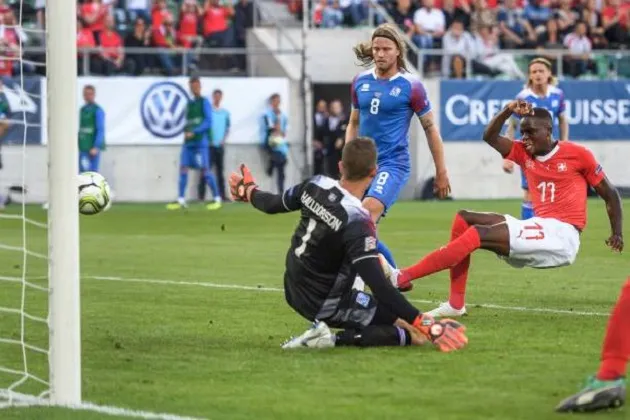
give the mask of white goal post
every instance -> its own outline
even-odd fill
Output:
[[[57,405],[76,405],[81,403],[81,348],[80,315],[79,252],[79,224],[77,179],[78,157],[77,132],[78,128],[77,95],[76,0],[56,0],[47,2],[46,13],[46,35],[48,160],[49,208],[48,212],[49,296],[49,363],[50,403]]]

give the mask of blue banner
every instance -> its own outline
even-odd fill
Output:
[[[0,143],[5,144],[42,144],[42,105],[41,77],[24,77],[23,84],[19,78],[9,78],[3,79],[3,85],[0,91],[0,100],[8,102],[9,111],[6,117],[10,124],[9,129],[4,137],[0,139]]]
[[[569,123],[569,140],[630,140],[630,81],[562,81],[558,86],[564,91],[566,104],[566,113]],[[483,130],[493,116],[498,112],[523,89],[523,81],[487,81],[443,80],[440,86],[440,122],[442,135],[445,141],[467,141],[482,140]]]

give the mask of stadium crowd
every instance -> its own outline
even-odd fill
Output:
[[[565,72],[574,77],[590,72],[595,72],[595,64],[591,56],[592,50],[627,48],[630,43],[630,1],[626,0],[409,0],[377,0],[386,12],[419,49],[429,53],[427,63],[428,68],[456,78],[465,78],[466,60],[470,59],[473,73],[491,76],[506,74],[511,77],[523,77],[522,66],[518,67],[513,55],[501,53],[501,49],[536,49],[543,57],[545,49],[568,49],[564,64]],[[369,13],[370,2],[363,0],[318,0],[313,9],[313,20],[318,27],[331,28],[345,26],[351,27],[369,24],[368,20],[370,15],[374,16],[375,24],[385,20],[378,10]],[[442,49],[445,54],[440,61],[439,55],[430,54],[432,49]],[[301,14],[297,4],[289,1],[289,7]],[[549,55],[548,59],[555,61],[555,56]]]
[[[372,0],[384,7],[369,14],[371,3],[367,0],[311,0],[313,22],[316,26],[326,28],[367,25],[371,15],[376,25],[386,20],[379,10],[384,10],[417,47],[426,53],[425,70],[456,78],[464,78],[468,67],[475,75],[523,77],[522,69],[514,55],[503,53],[502,49],[536,49],[543,57],[545,49],[567,49],[563,64],[564,72],[574,77],[597,70],[592,50],[626,48],[630,43],[630,0]],[[197,54],[194,48],[244,48],[246,44],[246,31],[254,25],[254,0],[79,0],[77,12],[77,47],[92,50],[79,52],[79,72],[105,75],[159,73],[172,75],[201,68],[205,70],[246,70],[245,54]],[[29,32],[29,28],[45,27],[45,0],[26,0],[22,5],[22,26],[15,27],[21,3],[15,0],[0,0],[0,52],[6,59],[0,61],[0,76],[11,76],[19,71],[18,45],[43,46],[44,38],[41,33]],[[301,18],[302,0],[266,0],[286,3]],[[157,54],[141,54],[125,48],[159,47]],[[29,54],[28,47],[24,58],[43,63],[43,54]],[[24,70],[28,74],[38,70],[26,60]],[[555,56],[548,55],[555,67]]]
[[[79,73],[83,74],[87,67],[88,73],[105,75],[122,74],[140,75],[146,72],[156,71],[168,75],[181,74],[182,66],[191,72],[198,66],[206,69],[245,70],[245,55],[223,55],[217,54],[197,56],[194,51],[195,47],[214,48],[245,48],[246,30],[253,26],[254,7],[250,0],[79,0],[77,6],[77,48],[93,50],[79,52]],[[14,57],[17,53],[20,37],[23,45],[43,45],[43,36],[35,36],[30,41],[24,31],[4,27],[16,24],[16,15],[19,11],[19,3],[9,5],[10,0],[0,0],[0,47],[4,56]],[[45,0],[35,0],[28,3],[22,21],[22,27],[45,28]],[[10,76],[18,72],[17,61],[3,60],[0,64],[1,75]],[[174,51],[154,54],[141,54],[125,48],[157,47]]]

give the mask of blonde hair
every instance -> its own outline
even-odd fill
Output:
[[[537,64],[541,64],[545,66],[552,74],[549,78],[548,84],[553,86],[557,85],[557,78],[553,75],[552,66],[551,62],[545,58],[539,57],[530,61],[528,65],[528,74],[532,65]],[[531,87],[533,83],[532,79],[528,75],[528,79],[526,87]]]
[[[374,63],[374,59],[372,51],[372,42],[375,38],[380,37],[388,39],[395,43],[400,53],[397,59],[397,67],[406,71],[409,72],[405,59],[407,51],[406,45],[400,36],[397,27],[388,23],[386,23],[378,26],[374,31],[370,40],[360,43],[353,47],[353,51],[363,67],[369,67]]]

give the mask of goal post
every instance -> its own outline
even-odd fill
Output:
[[[77,91],[76,0],[56,0],[46,3],[46,49],[47,91],[48,185],[49,307],[49,361],[50,403],[58,405],[75,405],[81,403],[81,351],[79,263],[79,224],[77,179],[78,157],[77,132],[78,128]]]

